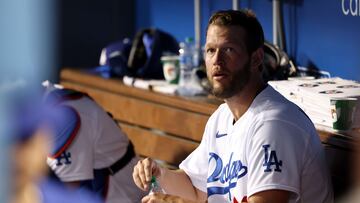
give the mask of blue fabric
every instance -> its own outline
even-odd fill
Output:
[[[103,201],[99,198],[93,194],[88,191],[84,190],[71,190],[66,188],[62,185],[55,182],[49,180],[45,180],[39,184],[39,186],[43,199],[43,203],[102,203]]]
[[[120,41],[116,41],[108,45],[104,48],[106,53],[106,57],[105,65],[103,66],[96,67],[92,72],[96,73],[105,78],[116,77],[121,77],[127,74],[127,62],[130,52],[132,44],[130,40],[126,38]]]
[[[80,126],[81,123],[80,118],[76,111],[76,110],[71,107],[64,105],[56,105],[58,106],[54,106],[50,113],[51,115],[48,116],[50,120],[50,125],[52,128],[54,137],[53,148],[51,154],[49,155],[55,157],[55,154],[59,154],[64,150],[65,150],[64,146],[69,144],[76,135],[76,131]]]
[[[77,134],[77,130],[80,128],[81,122],[80,117],[75,109],[72,107],[62,104],[63,101],[78,99],[84,96],[83,93],[68,89],[56,89],[51,91],[45,99],[44,108],[46,108],[45,121],[50,127],[52,131],[53,139],[53,147],[50,156],[55,158],[62,153],[71,142]]]
[[[127,61],[128,58],[130,53],[131,47],[132,46],[131,41],[127,38],[124,39],[120,41],[116,41],[112,43],[105,47],[106,53],[106,64],[104,65],[111,65],[111,62],[110,62],[112,58],[120,58],[125,61]]]
[[[105,47],[106,55],[105,67],[103,66],[95,67],[91,72],[98,74],[105,78],[114,77],[121,77],[126,76],[137,77],[147,79],[164,79],[162,64],[160,60],[161,56],[166,55],[177,55],[179,50],[178,41],[171,35],[158,29],[143,29],[137,33],[133,42],[127,39],[114,42]]]
[[[98,75],[104,78],[110,78],[111,76],[111,67],[109,65],[105,65],[103,66],[99,66],[89,70],[86,72]]]
[[[109,176],[101,170],[98,170],[94,169],[94,179],[90,180],[87,180],[81,181],[80,189],[81,188],[85,190],[88,190],[92,192],[98,196],[100,198],[101,198],[105,199],[108,191],[108,182]]]
[[[151,56],[152,51],[152,47],[154,40],[153,36],[152,36],[148,33],[144,33],[142,40],[145,48],[146,54],[148,58]]]
[[[24,142],[33,136],[33,135],[40,124],[42,120],[45,113],[41,106],[41,104],[38,100],[37,102],[27,100],[29,101],[23,101],[22,104],[14,104],[17,108],[11,112],[10,119],[11,120],[10,127],[13,136],[11,137],[14,142],[19,143]]]
[[[135,73],[135,77],[143,78],[148,79],[163,79],[164,77],[162,64],[160,58],[164,55],[177,55],[179,50],[179,46],[177,40],[171,35],[159,29],[145,29],[141,31],[138,31],[142,33],[142,40],[141,40],[146,51],[146,53],[149,53],[145,62],[142,66],[138,67]]]

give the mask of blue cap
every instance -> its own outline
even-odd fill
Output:
[[[100,66],[95,68],[94,72],[99,74],[106,78],[112,77],[113,76],[117,76],[121,77],[127,74],[127,62],[130,52],[132,44],[131,43],[130,39],[126,38],[125,39],[118,41],[116,41],[108,45],[102,50],[100,58]]]

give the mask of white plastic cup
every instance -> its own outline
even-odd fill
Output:
[[[165,79],[168,83],[173,84],[178,84],[179,80],[180,71],[179,62],[179,56],[175,55],[173,56],[163,56],[162,55],[161,60],[163,64],[163,71]]]

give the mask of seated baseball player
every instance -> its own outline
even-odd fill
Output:
[[[145,196],[142,202],[181,202],[180,198],[198,202],[204,202],[217,203],[221,202],[278,203],[333,203],[333,194],[331,181],[324,155],[324,150],[313,123],[301,109],[286,99],[263,80],[264,40],[264,33],[261,25],[252,11],[248,10],[227,10],[214,13],[208,23],[204,56],[208,78],[211,85],[212,94],[225,102],[211,115],[205,127],[203,136],[200,144],[179,166],[180,170],[170,170],[161,166],[149,158],[140,161],[134,169],[133,177],[136,184],[145,191],[148,190],[152,176],[156,177],[160,186],[166,191],[166,195],[151,195]]]
[[[44,103],[51,108],[53,113],[52,120],[55,137],[55,144],[51,154],[47,157],[47,163],[59,179],[68,185],[84,188],[88,188],[104,198],[107,203],[113,203],[118,202],[127,203],[140,202],[141,198],[145,194],[133,183],[131,174],[134,166],[139,159],[135,154],[133,147],[130,141],[114,120],[94,101],[87,95],[73,90],[56,88],[55,86],[48,83],[46,89],[44,96]]]
[[[1,196],[1,200],[12,203],[57,203],[61,202],[66,203],[101,203],[102,201],[93,194],[83,190],[70,190],[57,182],[47,178],[48,168],[45,161],[51,147],[51,134],[46,124],[45,113],[40,105],[40,102],[30,101],[28,97],[21,101],[17,101],[22,104],[14,104],[18,102],[13,102],[7,117],[9,122],[8,130],[11,142],[10,149],[10,176],[9,180],[10,187],[8,197],[9,201],[5,201],[5,197]],[[6,151],[6,148],[1,149]]]

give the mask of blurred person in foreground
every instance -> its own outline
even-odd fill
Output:
[[[53,137],[51,127],[47,124],[48,112],[35,98],[28,97],[23,100],[14,103],[11,108],[9,118],[10,122],[10,139],[11,143],[10,154],[11,165],[10,168],[11,184],[9,199],[9,203],[101,203],[100,199],[88,192],[84,191],[75,191],[67,189],[57,182],[48,178],[48,168],[46,164],[46,156],[50,153]]]
[[[90,97],[85,93],[44,82],[45,90],[43,96],[43,101],[51,111],[57,112],[52,123],[54,127],[55,141],[50,154],[47,159],[47,163],[57,177],[67,186],[79,189],[87,189],[95,193],[107,203],[127,203],[140,202],[145,193],[136,186],[132,179],[132,172],[133,168],[139,159],[134,150],[132,143],[118,125],[107,112]]]
[[[205,59],[208,78],[212,86],[212,93],[225,101],[212,115],[207,122],[201,143],[180,165],[180,170],[170,170],[161,166],[149,158],[139,161],[133,172],[133,180],[140,189],[147,190],[152,176],[156,177],[167,194],[157,194],[145,196],[142,202],[242,202],[261,203],[270,202],[283,203],[287,202],[296,203],[302,202],[311,203],[333,203],[333,195],[331,182],[325,160],[324,153],[319,137],[313,124],[304,112],[294,104],[290,102],[263,81],[262,76],[264,52],[263,48],[264,38],[262,27],[252,12],[248,10],[234,11],[217,11],[209,20],[206,34]]]

